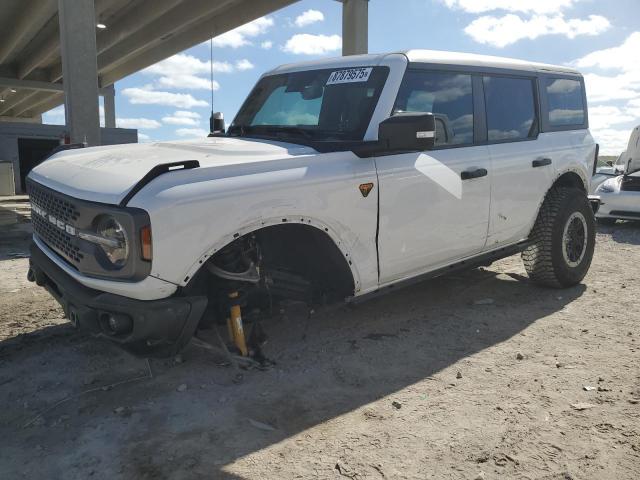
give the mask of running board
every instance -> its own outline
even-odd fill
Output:
[[[487,266],[496,261],[513,255],[522,252],[530,243],[529,239],[516,244],[508,246],[472,257],[438,269],[387,285],[369,293],[356,297],[350,297],[346,299],[347,303],[358,304],[388,293],[397,290],[428,280],[447,274],[480,266]]]

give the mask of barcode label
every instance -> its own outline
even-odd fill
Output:
[[[332,72],[327,80],[326,85],[330,85],[357,82],[367,82],[372,71],[372,67],[363,67],[361,68],[356,68],[340,70]]]

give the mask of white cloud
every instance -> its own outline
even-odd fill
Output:
[[[128,98],[131,104],[150,104],[171,106],[179,108],[205,107],[209,105],[206,101],[196,99],[191,94],[165,92],[153,90],[146,88],[137,88],[127,88],[122,90],[122,95]]]
[[[593,130],[592,133],[596,141],[600,146],[600,155],[614,155],[616,156],[626,149],[632,129],[633,128],[621,129],[604,128],[606,129]]]
[[[242,71],[249,70],[254,68],[254,65],[247,59],[241,59],[236,61],[235,66],[237,70]]]
[[[297,27],[303,27],[309,25],[313,23],[320,22],[324,20],[324,16],[322,12],[314,9],[309,9],[302,13],[301,15],[297,16],[294,22]]]
[[[303,34],[297,34],[288,39],[283,49],[286,52],[295,54],[318,55],[323,55],[335,51],[340,50],[342,43],[341,37],[335,34],[330,36],[319,34],[321,35]]]
[[[183,137],[206,137],[210,133],[204,129],[194,128],[181,128],[176,130],[176,135]]]
[[[600,70],[597,74],[592,72],[585,74],[585,83],[589,102],[603,102],[611,100],[627,100],[640,99],[640,64],[637,60],[640,49],[640,32],[634,32],[619,46],[592,52],[573,62],[576,67],[580,68]],[[607,75],[601,71],[607,71]]]
[[[138,132],[138,142],[141,143],[148,143],[152,141],[150,136],[143,133]]]
[[[177,54],[147,68],[141,72],[151,75],[160,75],[155,84],[159,87],[175,89],[204,89],[209,90],[211,87],[211,82],[208,76],[210,72],[211,62],[201,60],[191,55],[183,54]],[[233,65],[227,62],[219,62],[213,61],[213,67],[214,73],[230,73],[235,70]],[[214,80],[213,85],[213,89],[218,90],[220,86],[218,82]],[[207,74],[203,77],[198,76],[200,74]]]
[[[248,38],[252,38],[265,33],[273,26],[274,22],[272,18],[268,17],[262,17],[223,34],[218,36],[213,39],[214,46],[219,47],[226,47],[237,48],[253,44]]]
[[[263,49],[268,50],[272,48],[273,44],[273,42],[269,40],[267,40],[262,42],[261,41],[260,47]]]
[[[174,111],[173,115],[166,116],[162,118],[162,122],[166,124],[176,125],[195,126],[199,125],[201,116],[197,112],[187,111],[179,111]]]
[[[191,55],[181,53],[172,56],[164,60],[144,69],[143,73],[162,75],[183,74],[193,74],[210,73],[210,62],[201,60]],[[233,71],[233,66],[227,62],[218,62],[214,61],[213,65],[215,73],[229,73]]]
[[[561,13],[553,16],[539,15],[534,15],[527,19],[523,19],[519,16],[514,14],[508,14],[501,17],[485,16],[480,17],[471,22],[464,30],[469,36],[479,43],[486,44],[501,48],[526,38],[533,39],[546,35],[559,34],[572,39],[580,35],[597,35],[610,28],[610,22],[604,17],[597,15],[591,15],[586,19],[565,19]]]
[[[619,46],[596,51],[590,53],[574,62],[577,67],[597,67],[603,69],[612,69],[624,71],[640,71],[640,64],[638,61],[638,52],[640,52],[640,32],[634,32]]]
[[[629,74],[623,74],[612,76],[605,76],[592,73],[588,73],[584,75],[587,94],[589,102],[604,102],[612,100],[625,100],[632,99],[640,95],[640,91],[638,87],[640,79],[637,75]]]
[[[626,112],[631,115],[635,117],[635,122],[640,125],[640,97],[637,98],[628,102],[626,106]]]
[[[577,3],[580,0],[538,0],[534,1],[522,0],[444,0],[445,5],[450,8],[454,8],[463,10],[469,13],[481,13],[498,10],[503,10],[513,12],[532,13],[543,14],[556,13]]]
[[[592,130],[600,130],[609,128],[609,126],[630,122],[636,118],[624,110],[618,107],[610,105],[601,105],[589,108],[589,125]]]
[[[116,126],[119,128],[144,129],[155,129],[161,126],[160,122],[152,119],[144,118],[116,118]]]

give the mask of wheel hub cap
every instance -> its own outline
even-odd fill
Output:
[[[587,233],[588,229],[586,219],[581,212],[573,212],[565,224],[563,235],[563,256],[566,263],[571,267],[577,267],[582,261],[585,255],[587,247]]]

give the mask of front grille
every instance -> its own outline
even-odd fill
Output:
[[[31,218],[34,231],[40,239],[76,268],[84,257],[80,250],[76,239],[67,233],[66,228],[50,222],[50,216],[66,225],[74,227],[80,215],[78,210],[71,200],[61,194],[43,188],[32,182],[29,182],[29,194],[32,205],[32,213]],[[42,211],[46,212],[46,216],[33,210],[34,205]]]
[[[66,223],[72,224],[78,219],[79,215],[78,211],[74,205],[71,202],[59,197],[53,193],[35,185],[34,183],[30,183],[29,193],[31,201],[35,203],[50,214]]]
[[[35,232],[47,245],[51,247],[68,260],[76,264],[80,262],[83,256],[78,246],[74,245],[71,238],[68,234],[52,224],[47,220],[37,214],[32,213],[32,224]]]

